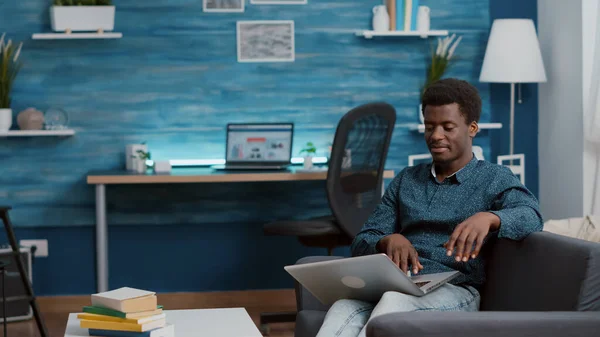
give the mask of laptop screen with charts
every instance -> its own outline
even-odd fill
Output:
[[[291,164],[291,157],[293,133],[293,123],[235,124],[231,123],[227,126],[226,157],[226,166],[238,165],[255,166],[284,166]]]

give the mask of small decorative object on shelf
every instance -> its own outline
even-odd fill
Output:
[[[45,130],[63,130],[67,128],[68,122],[68,116],[67,112],[61,109],[56,107],[52,107],[47,110],[44,116],[45,122]]]
[[[115,8],[112,4],[111,0],[53,0],[53,4],[50,9],[50,18],[52,30],[56,32],[64,32],[68,34],[79,31],[84,32],[97,32],[101,34],[105,31],[110,31],[114,30]]]
[[[170,173],[172,168],[169,160],[165,160],[161,161],[154,161],[154,172],[157,174],[163,174]]]
[[[421,98],[427,87],[434,82],[439,81],[449,68],[452,62],[457,47],[462,39],[462,36],[455,40],[456,34],[442,39],[438,38],[437,48],[432,52],[431,59],[431,63],[427,66],[426,80],[420,91],[420,98]],[[422,108],[420,104],[418,113],[420,122],[424,123]]]
[[[137,173],[144,173],[146,172],[148,168],[147,161],[151,159],[151,153],[143,150],[137,150],[137,156],[132,156],[134,169]]]
[[[140,151],[144,152],[148,152],[148,147],[145,142],[144,143],[136,144],[128,144],[125,151],[126,157],[126,170],[131,171],[137,171],[136,166],[135,159],[138,158],[138,152]]]
[[[430,8],[426,6],[419,6],[418,8],[417,19],[417,29],[420,33],[421,32],[425,34],[420,36],[423,38],[427,37],[426,36],[426,34],[430,29]]]
[[[448,30],[430,30],[430,17],[431,9],[426,6],[419,6],[420,0],[384,0],[385,5],[378,5],[373,8],[372,30],[357,31],[356,35],[370,39],[376,36],[383,37],[401,37],[418,36],[422,38],[426,38],[432,36],[444,36],[448,35]]]
[[[306,155],[302,158],[304,159],[303,164],[304,169],[311,169],[313,166],[313,160],[312,162],[313,157],[316,153],[316,148],[312,142],[307,142],[306,146],[300,151],[300,155],[301,154],[305,153]]]
[[[19,59],[23,43],[15,44],[12,40],[6,39],[6,35],[4,32],[0,38],[0,132],[7,132],[12,126],[13,113],[11,107],[11,93],[15,79],[22,65]]]
[[[390,18],[387,9],[385,5],[378,5],[373,7],[372,30],[379,32],[389,31],[390,27]]]
[[[22,111],[17,115],[17,124],[21,130],[42,130],[44,127],[44,114],[40,111],[32,107]]]

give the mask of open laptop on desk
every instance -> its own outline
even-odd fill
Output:
[[[227,125],[226,148],[226,164],[212,167],[221,170],[254,170],[285,169],[291,164],[291,157],[293,133],[293,123],[231,123]]]

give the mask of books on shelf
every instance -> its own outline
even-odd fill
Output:
[[[122,337],[174,337],[174,325],[166,323],[166,315],[163,311],[163,307],[157,304],[157,297],[154,292],[126,287],[91,295],[91,305],[83,307],[83,312],[77,315],[80,327],[88,330],[89,336]]]
[[[419,0],[384,0],[385,2],[390,19],[390,31],[417,31],[417,18],[418,14]]]

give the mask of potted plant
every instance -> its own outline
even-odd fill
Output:
[[[312,142],[307,142],[306,146],[300,152],[300,154],[305,154],[303,164],[305,169],[311,169],[313,166],[313,160],[312,162],[313,157],[316,153],[316,148]]]
[[[420,92],[421,101],[424,92],[429,85],[441,79],[448,69],[450,65],[456,49],[462,39],[462,36],[455,40],[456,34],[442,39],[438,38],[438,44],[434,52],[432,49],[431,62],[427,68],[426,80]],[[421,103],[419,106],[419,116],[421,123],[424,123]]]
[[[11,107],[11,93],[15,79],[21,67],[19,60],[22,47],[22,43],[17,47],[11,40],[5,41],[5,32],[0,39],[0,132],[7,132],[12,125],[12,117],[13,115]]]
[[[111,0],[53,0],[53,4],[50,9],[50,15],[52,30],[58,32],[91,31],[96,31],[100,32],[107,31],[111,31],[114,29],[115,9]]]
[[[151,159],[151,153],[143,150],[138,150],[137,152],[138,156],[132,156],[133,158],[133,166],[135,171],[139,173],[144,173],[146,172],[148,168],[147,161]]]

